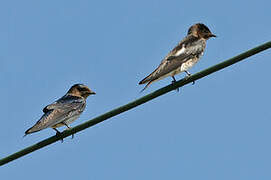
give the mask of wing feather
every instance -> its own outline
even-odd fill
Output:
[[[43,109],[44,115],[37,122],[33,127],[26,131],[26,133],[30,133],[38,131],[46,128],[51,127],[62,122],[75,116],[79,116],[82,112],[84,109],[86,105],[85,99],[81,97],[74,96],[68,95],[66,95],[61,98],[55,102],[47,106]]]
[[[188,36],[177,45],[163,60],[160,64],[152,73],[142,80],[139,84],[143,84],[148,82],[155,81],[164,77],[181,66],[184,63],[192,58],[196,56],[198,56],[204,51],[205,45],[205,41],[201,39],[199,39],[191,35],[189,36]],[[204,43],[204,46],[201,44]]]

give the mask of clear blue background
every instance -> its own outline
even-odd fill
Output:
[[[74,83],[84,83],[98,94],[88,98],[86,111],[72,126],[77,125],[121,105],[129,102],[171,83],[171,78],[167,78],[150,86],[145,92],[139,93],[143,86],[139,86],[138,82],[155,69],[163,58],[186,34],[189,27],[194,23],[201,22],[207,25],[218,38],[209,39],[205,53],[201,60],[190,72],[195,73],[270,40],[271,36],[270,10],[271,2],[266,0],[250,1],[182,1],[178,0],[156,1],[139,0],[135,1],[119,0],[111,1],[63,0],[55,1],[19,0],[1,1],[0,10],[0,70],[1,94],[0,159],[55,134],[53,130],[47,129],[23,138],[24,131],[33,125],[42,114],[42,108],[62,96]],[[197,81],[195,85],[189,84],[182,88],[180,93],[174,91],[77,134],[74,139],[66,138],[63,143],[58,142],[0,167],[0,179],[72,179],[157,179],[206,179],[210,180],[247,179],[271,179],[271,138],[270,83],[271,50],[267,50],[244,61]],[[180,80],[184,74],[175,77]]]

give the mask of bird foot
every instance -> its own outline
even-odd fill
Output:
[[[177,82],[174,76],[172,76],[173,80],[172,79],[172,84],[176,83]],[[179,88],[180,87],[176,88],[176,91],[179,92]]]
[[[61,136],[61,133],[60,132],[56,132],[56,136],[59,136],[57,137]],[[64,140],[63,139],[62,137],[60,140],[62,144]]]
[[[172,80],[172,84],[176,83],[176,80]],[[176,87],[176,91],[179,92],[179,86],[177,89]]]
[[[72,129],[71,128],[67,123],[63,122],[63,124],[68,128],[66,130]],[[72,140],[74,138],[74,134],[72,134]]]
[[[186,78],[186,79],[190,77],[191,75],[192,74],[187,71],[185,71],[187,75]],[[192,85],[196,84],[195,83],[195,81],[192,81]]]

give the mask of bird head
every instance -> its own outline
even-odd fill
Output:
[[[216,37],[216,35],[212,34],[208,27],[205,25],[201,23],[196,23],[198,24],[195,24],[189,28],[188,33],[188,35],[192,34],[193,35],[196,37],[202,38],[206,40],[207,40],[212,37]]]
[[[68,93],[76,96],[80,96],[86,98],[90,95],[92,95],[96,94],[95,92],[89,89],[86,85],[80,84],[76,84],[74,85],[69,89]]]

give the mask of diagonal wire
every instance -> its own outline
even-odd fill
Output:
[[[112,117],[129,110],[149,101],[155,98],[165,94],[179,87],[181,87],[196,80],[200,79],[208,75],[220,70],[245,59],[249,57],[267,49],[271,48],[271,41],[270,41],[247,51],[234,57],[206,69],[191,76],[187,78],[182,79],[173,84],[171,84],[153,92],[136,100],[105,113],[97,117],[83,123],[68,130],[66,130],[59,135],[50,137],[33,145],[19,151],[4,158],[0,159],[0,166],[1,166],[21,157],[32,152],[42,148],[53,143],[57,142],[57,141],[90,127],[102,122]]]

